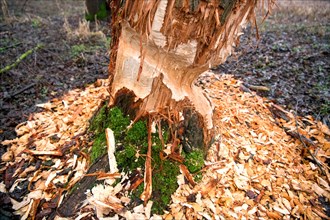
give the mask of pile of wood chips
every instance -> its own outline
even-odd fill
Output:
[[[206,91],[211,98],[215,106],[215,114],[214,123],[218,130],[219,138],[210,150],[205,166],[202,181],[194,187],[182,181],[179,188],[173,196],[173,203],[166,219],[181,219],[185,217],[191,219],[288,219],[292,218],[299,219],[329,219],[318,200],[321,196],[328,202],[330,198],[330,191],[329,184],[330,178],[328,165],[324,163],[330,155],[330,131],[328,127],[310,117],[303,118],[286,111],[252,92],[247,92],[242,83],[230,76],[226,75],[216,79]],[[283,118],[277,116],[281,114]]]
[[[28,121],[20,124],[16,128],[17,138],[13,140],[7,140],[2,142],[3,145],[8,145],[8,149],[1,159],[7,165],[0,171],[4,173],[4,181],[0,183],[0,190],[5,193],[9,192],[13,194],[28,190],[29,193],[22,198],[17,199],[21,202],[11,199],[16,214],[21,215],[23,219],[36,216],[41,219],[44,216],[48,216],[54,207],[59,205],[64,196],[84,174],[89,166],[89,156],[79,149],[87,145],[85,135],[89,125],[89,121],[102,102],[108,97],[108,80],[98,80],[95,84],[88,87],[84,90],[76,89],[71,91],[60,99],[55,99],[50,102],[43,104],[39,104],[38,107],[45,108],[43,112],[37,113],[31,116]]]
[[[163,216],[150,215],[152,201],[147,202],[146,208],[142,205],[129,209],[124,208],[129,204],[128,192],[120,181],[116,186],[110,186],[118,176],[110,175],[104,182],[87,192],[87,198],[81,210],[76,216],[78,220],[92,215],[102,217],[111,212],[118,220],[121,216],[126,218],[167,219],[286,219],[295,218],[318,219],[329,219],[320,200],[329,201],[330,197],[328,159],[330,155],[330,131],[328,127],[310,117],[300,117],[247,90],[241,82],[228,75],[218,77],[209,73],[211,83],[205,90],[213,101],[215,107],[214,124],[219,135],[210,150],[202,172],[203,180],[192,187],[182,174],[178,178],[179,188],[173,196],[170,208]],[[8,151],[1,159],[7,166],[0,171],[5,173],[4,182],[0,183],[0,191],[12,193],[27,182],[29,191],[19,203],[12,198],[13,207],[22,218],[47,216],[47,210],[60,205],[65,195],[72,187],[87,171],[89,164],[88,156],[81,151],[82,145],[89,145],[85,134],[89,124],[89,120],[108,95],[108,80],[99,80],[97,87],[93,85],[83,90],[74,90],[61,98],[39,106],[46,110],[33,115],[30,120],[17,126],[17,139],[5,141],[1,144],[8,145]],[[125,179],[125,173],[120,177]]]

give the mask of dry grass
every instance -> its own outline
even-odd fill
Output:
[[[305,1],[299,0],[301,1],[278,1],[277,5],[279,6],[275,8],[274,13],[279,13],[281,16],[278,17],[279,20],[284,19],[288,22],[290,18],[290,22],[306,22],[306,21],[322,23],[326,24],[329,22],[330,16],[330,2],[328,1]]]
[[[75,28],[69,24],[68,20],[65,17],[65,21],[63,27],[67,34],[68,39],[77,40],[85,42],[87,41],[92,42],[102,42],[106,41],[106,37],[104,33],[102,31],[98,30],[98,27],[94,28],[97,30],[95,31],[91,31],[89,22],[85,20],[79,21],[79,24],[77,28]]]
[[[1,8],[2,18],[5,23],[9,24],[16,20],[16,18],[10,14],[8,7],[7,1],[5,0],[1,0],[0,4],[1,6]]]
[[[318,1],[296,0],[276,0],[276,6],[272,8],[271,12],[269,16],[263,24],[261,21],[265,14],[265,10],[258,10],[259,18],[259,27],[262,31],[271,29],[276,31],[304,31],[308,32],[315,33],[321,36],[324,36],[329,34],[330,27],[329,23],[330,17],[330,1]]]
[[[311,15],[324,16],[330,17],[329,13],[330,9],[330,2],[328,1],[321,0],[321,1],[316,0],[308,1],[301,0],[291,1],[279,1],[281,0],[277,1],[278,8],[282,10],[282,11],[286,11],[294,13],[297,15],[302,15],[302,16],[306,15],[310,16]],[[318,13],[319,14],[314,14],[314,13]]]

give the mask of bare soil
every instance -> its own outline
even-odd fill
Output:
[[[0,69],[10,64],[27,51],[42,43],[42,48],[35,51],[11,70],[0,74],[0,141],[15,137],[14,127],[28,118],[31,113],[38,111],[36,105],[60,96],[73,89],[80,88],[92,83],[97,79],[107,77],[108,51],[108,32],[107,22],[99,22],[96,28],[95,23],[90,24],[90,32],[80,27],[86,27],[86,23],[78,24],[84,20],[84,1],[47,1],[31,0],[27,1],[8,1],[8,5],[10,16],[7,20],[1,14],[0,33]],[[97,30],[102,30],[105,35],[101,36],[97,34]]]
[[[315,118],[330,126],[330,10],[330,1],[278,1],[278,7],[274,8],[271,15],[262,23],[263,16],[259,17],[258,31],[260,36],[258,41],[255,28],[248,28],[247,33],[242,38],[236,54],[228,59],[226,63],[218,67],[216,71],[221,74],[232,74],[240,79],[247,85],[265,86],[269,88],[269,91],[257,91],[258,94],[266,97],[283,106],[287,109],[292,110],[301,116],[311,115]],[[265,14],[261,11],[260,15]]]

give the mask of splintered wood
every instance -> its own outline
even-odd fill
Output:
[[[311,117],[300,117],[253,93],[244,92],[241,82],[228,75],[219,78],[209,73],[211,84],[205,89],[215,105],[214,122],[219,135],[209,151],[205,166],[202,171],[202,181],[195,183],[185,166],[181,166],[181,173],[178,177],[179,188],[172,197],[172,203],[163,216],[150,215],[153,201],[133,207],[129,205],[128,191],[137,185],[123,185],[128,178],[125,174],[113,173],[96,173],[88,175],[97,175],[102,182],[86,192],[87,198],[82,207],[75,215],[78,219],[94,216],[101,218],[111,213],[119,218],[124,217],[128,219],[241,219],[300,219],[328,219],[321,201],[330,201],[329,168],[326,161],[330,156],[329,128]],[[8,151],[1,157],[6,166],[2,171],[6,180],[0,184],[0,191],[12,194],[27,184],[28,193],[20,198],[12,198],[13,208],[23,219],[48,216],[52,208],[60,206],[64,196],[88,169],[88,156],[79,150],[90,118],[107,94],[106,90],[108,83],[106,79],[99,88],[92,86],[82,90],[74,90],[62,98],[43,105],[44,111],[33,115],[30,120],[17,126],[18,139],[5,141],[1,144],[8,145]],[[315,159],[303,149],[306,148],[300,139],[292,136],[288,131],[299,133],[299,137],[303,137],[313,143],[307,146],[309,151],[314,155]],[[113,146],[108,148],[111,162],[113,159]],[[113,185],[115,178],[122,178],[121,182]],[[113,138],[109,138],[109,145],[115,144]],[[139,176],[138,181],[143,181],[143,177]],[[318,163],[325,172],[323,175]]]
[[[136,117],[146,116],[157,113],[162,116],[170,114],[183,113],[189,110],[194,110],[194,115],[198,115],[198,124],[203,133],[202,137],[204,146],[209,146],[213,135],[212,113],[213,113],[212,103],[194,83],[201,73],[224,62],[238,44],[241,33],[244,28],[254,17],[254,11],[257,1],[251,0],[238,0],[232,1],[214,0],[210,1],[198,0],[149,0],[147,1],[112,1],[112,10],[119,13],[113,13],[111,29],[113,33],[114,40],[111,47],[111,62],[109,66],[111,80],[110,91],[110,104],[116,104],[123,100],[133,100],[124,104],[132,109]],[[180,122],[174,121],[175,126]],[[185,121],[190,120],[185,117]],[[192,145],[201,145],[196,143]]]

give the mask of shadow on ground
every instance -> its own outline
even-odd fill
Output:
[[[0,141],[14,139],[16,135],[15,128],[18,124],[27,120],[31,114],[44,110],[37,107],[36,104],[45,103],[55,98],[59,98],[72,89],[83,88],[101,78],[107,78],[108,52],[109,38],[109,29],[106,21],[88,24],[84,19],[84,1],[64,0],[46,0],[40,1],[36,0],[22,1],[7,1],[9,15],[0,14],[0,69],[9,66],[28,51],[33,50],[28,56],[8,71],[0,73]],[[14,219],[19,217],[12,215],[11,203],[7,194],[0,193],[0,219]],[[0,157],[6,152],[6,148],[0,144]],[[4,178],[2,173],[0,177],[0,183]]]
[[[8,1],[9,18],[1,14],[0,49],[0,65],[1,69],[15,62],[18,58],[29,50],[33,50],[33,53],[29,55],[10,70],[0,74],[0,141],[15,138],[14,128],[18,124],[26,120],[30,114],[40,110],[36,105],[61,96],[70,90],[84,87],[89,84],[94,83],[97,78],[107,78],[109,34],[107,22],[92,23],[88,25],[84,20],[84,1],[52,1],[48,0],[44,1],[32,0],[28,1]],[[38,49],[34,49],[39,45],[43,45]]]

